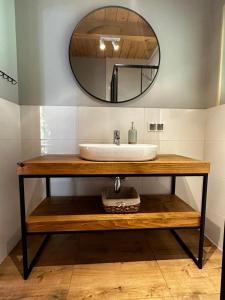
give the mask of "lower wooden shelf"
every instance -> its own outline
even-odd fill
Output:
[[[150,195],[141,197],[141,207],[139,213],[129,214],[105,214],[100,197],[90,196],[86,197],[49,197],[45,199],[41,203],[26,220],[27,231],[31,233],[38,232],[54,232],[79,231],[102,230],[129,229],[144,229],[182,227],[200,227],[200,214],[194,210],[176,195]]]

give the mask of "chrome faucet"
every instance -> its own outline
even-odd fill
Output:
[[[120,131],[118,130],[114,130],[114,132],[113,143],[119,146],[120,144]]]

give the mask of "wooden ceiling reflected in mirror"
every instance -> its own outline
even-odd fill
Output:
[[[158,40],[152,28],[140,15],[129,9],[121,7],[103,7],[92,12],[85,17],[81,21],[76,27],[71,38],[69,51],[71,68],[78,82],[85,91],[96,98],[104,101],[117,103],[131,100],[139,96],[147,90],[154,80],[158,71],[160,60],[160,52]]]

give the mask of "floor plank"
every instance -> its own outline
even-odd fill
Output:
[[[85,266],[75,266],[74,269],[70,289],[70,294],[77,293],[78,290],[76,285],[82,286],[82,291],[86,292],[90,295],[91,290],[94,296],[98,295],[100,299],[106,299],[110,297],[121,298],[122,300],[124,295],[130,299],[138,299],[138,297],[146,298],[171,296],[165,281],[155,260],[151,262],[134,262],[122,263],[89,265]]]

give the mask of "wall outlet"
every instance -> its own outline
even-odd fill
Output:
[[[164,124],[162,123],[158,123],[157,126],[157,131],[158,131],[162,132],[164,129]]]
[[[160,132],[164,131],[164,124],[162,123],[149,123],[148,121],[147,126],[147,131],[150,132]]]
[[[157,124],[155,123],[147,123],[147,131],[152,132],[157,131]]]

